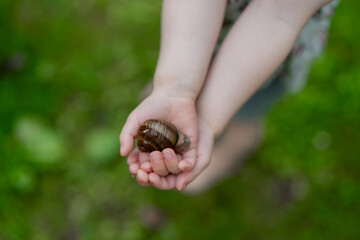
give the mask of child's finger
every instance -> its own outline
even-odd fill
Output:
[[[140,123],[136,117],[133,113],[128,116],[128,117],[126,122],[120,134],[120,145],[121,147],[120,152],[121,156],[126,156],[130,153],[132,149],[134,144],[134,140],[137,134],[138,129],[140,125]]]
[[[137,163],[131,163],[129,166],[129,172],[133,175],[137,175],[138,170],[140,169],[140,165]]]
[[[145,162],[150,162],[150,158],[149,153],[143,152],[139,152],[139,163],[141,164]]]
[[[156,186],[160,186],[161,184],[161,180],[159,175],[155,173],[149,173],[149,181],[154,187]]]
[[[140,168],[146,172],[151,172],[152,170],[151,164],[150,161],[149,153],[141,152],[139,154],[139,158]]]
[[[144,171],[149,173],[152,172],[152,167],[150,161],[146,161],[148,162],[143,162],[140,166],[140,168]]]
[[[199,156],[196,165],[192,170],[187,172],[183,172],[179,174],[176,180],[176,187],[179,191],[183,190],[186,186],[187,185],[191,182],[208,166],[211,155],[211,151],[210,151],[207,153]]]
[[[165,176],[169,174],[168,170],[166,168],[163,157],[162,153],[159,151],[154,151],[150,153],[150,161],[152,166],[153,172],[161,176]]]
[[[195,165],[196,157],[197,157],[196,154],[197,153],[196,149],[191,149],[189,150],[183,154],[182,159],[178,164],[178,168],[182,171],[189,171],[193,169]]]
[[[195,168],[192,171],[188,172],[183,172],[179,174],[176,180],[176,187],[179,191],[183,190],[186,186],[187,185],[191,182],[204,170],[206,166],[203,166],[203,164],[197,164]]]
[[[140,153],[138,148],[137,148],[133,150],[130,154],[127,159],[127,164],[129,164],[139,162],[139,153]]]
[[[177,174],[181,172],[181,171],[178,167],[178,163],[181,158],[179,155],[179,160],[173,149],[167,148],[168,149],[164,149],[162,152],[165,164],[168,171],[173,174]]]
[[[145,172],[141,169],[139,169],[136,176],[136,179],[139,185],[143,186],[147,186],[149,183],[149,177],[148,173]]]
[[[176,178],[176,176],[174,175],[169,175],[165,177],[161,177],[158,175],[154,173],[150,173],[149,176],[149,182],[155,187],[162,190],[169,190],[175,188]]]
[[[208,165],[210,161],[213,144],[213,139],[208,137],[204,136],[199,139],[198,145],[197,158],[196,163],[194,167],[191,171],[185,172],[180,173],[177,178],[176,181],[176,187],[179,191],[183,190],[186,186],[188,184],[194,180]]]

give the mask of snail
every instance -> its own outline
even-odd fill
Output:
[[[186,151],[189,147],[191,142],[189,138],[185,134],[180,131],[172,124],[164,120],[160,120],[150,119],[141,124],[138,130],[137,139],[138,148],[142,152],[151,152],[157,150],[161,151],[166,148],[172,148],[177,153],[182,153]]]

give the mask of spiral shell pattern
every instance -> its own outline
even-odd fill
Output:
[[[181,153],[187,150],[190,145],[190,141],[188,137],[177,129],[174,125],[166,121],[162,120],[158,120],[150,119],[141,124],[139,128],[137,137],[139,150],[142,152],[151,152],[156,150],[161,151],[166,148],[170,148],[174,149],[176,153]]]

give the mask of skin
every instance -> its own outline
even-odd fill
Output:
[[[167,160],[170,170],[172,165],[177,165],[177,169],[173,169],[171,173],[177,174],[181,171],[190,172],[195,166],[198,146],[199,122],[197,117],[195,101],[204,83],[211,57],[221,26],[226,4],[226,0],[204,0],[198,1],[186,0],[180,1],[166,0],[163,2],[162,23],[161,48],[157,66],[154,77],[154,86],[152,94],[143,101],[129,116],[120,134],[121,155],[130,157],[134,165],[131,169],[140,169],[139,156],[136,149],[131,153],[138,128],[142,122],[150,118],[167,120],[172,123],[189,137],[192,143],[189,150],[181,156],[180,160],[174,158]],[[174,176],[160,177],[161,186],[157,184],[162,171],[157,171],[163,165],[154,159],[152,169],[156,169],[155,173],[148,176],[148,180],[161,189],[166,189],[169,181],[174,182]],[[185,187],[185,183],[176,177],[176,187],[180,190]],[[145,182],[147,177],[141,172]],[[209,24],[212,28],[203,28]]]
[[[318,9],[330,1],[318,0],[253,0],[229,32],[210,67],[209,64],[211,56],[222,22],[226,1],[212,0],[165,0],[163,5],[161,46],[159,58],[154,78],[154,89],[151,95],[142,102],[129,116],[120,134],[121,156],[128,156],[129,172],[134,175],[141,186],[152,186],[165,190],[176,188],[181,190],[198,176],[209,164],[213,147],[214,138],[222,132],[234,114],[246,101],[266,80],[288,55],[299,33],[307,21]],[[176,155],[172,149],[166,149],[161,152],[157,151],[147,154],[139,153],[137,148],[132,151],[137,130],[141,123],[150,118],[164,119],[172,123],[189,136],[192,143],[189,150],[182,155]]]

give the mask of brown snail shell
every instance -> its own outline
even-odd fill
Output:
[[[178,153],[182,153],[186,151],[189,147],[191,142],[189,138],[185,134],[180,131],[172,124],[164,120],[160,120],[150,119],[141,124],[138,131],[137,138],[137,142],[140,152],[151,152],[156,150],[161,151],[166,148],[171,148]]]

